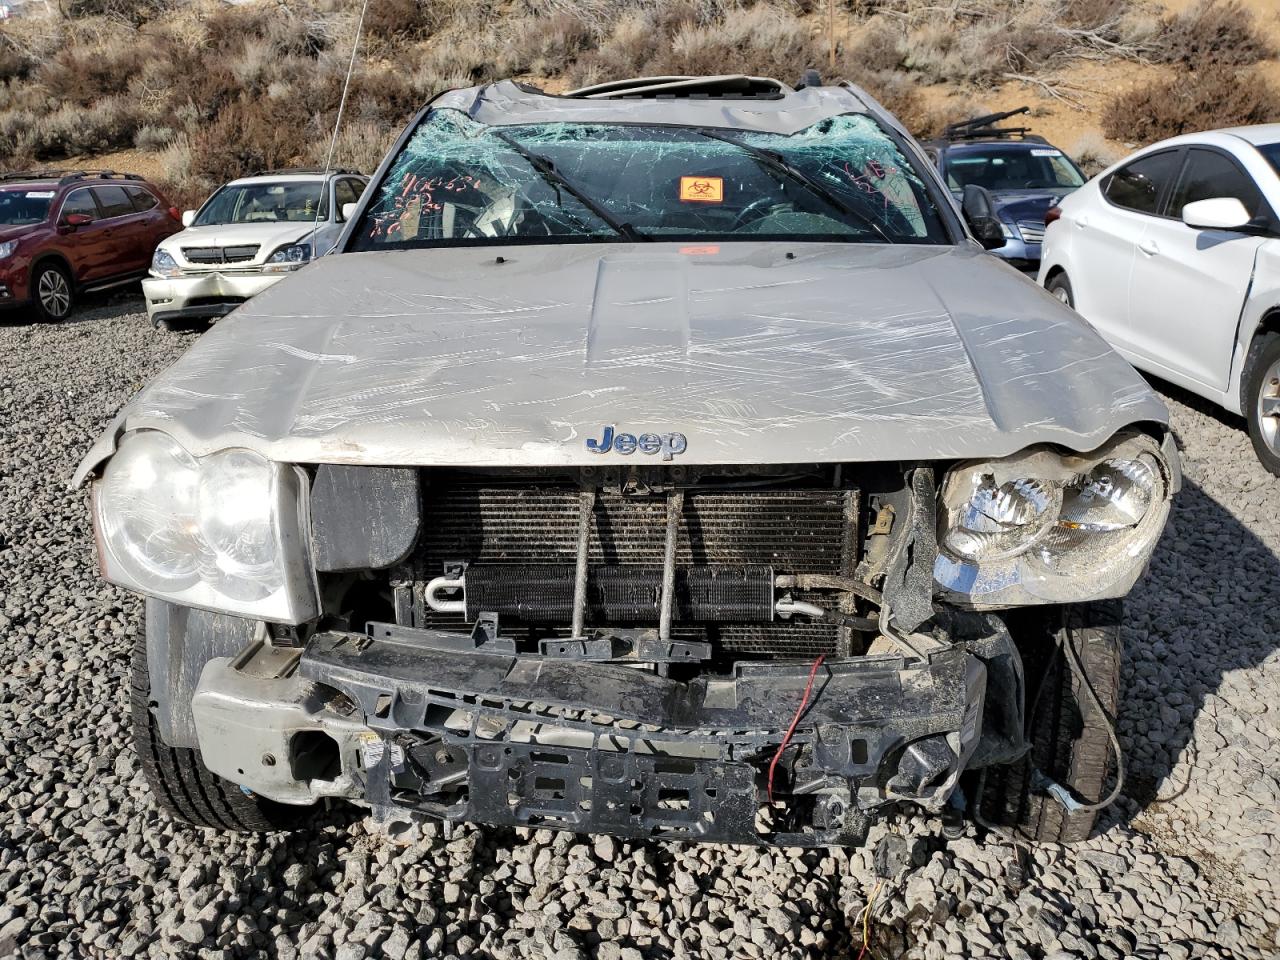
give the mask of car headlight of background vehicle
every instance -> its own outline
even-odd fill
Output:
[[[183,271],[172,255],[162,248],[157,248],[153,255],[150,271],[154,276],[168,278],[181,276]]]
[[[283,246],[274,251],[267,260],[263,270],[273,272],[294,270],[303,265],[311,259],[311,245],[307,243],[291,243]]]
[[[14,239],[0,243],[0,260],[5,259],[13,255],[17,248],[18,244],[18,240]]]
[[[1090,455],[1061,454],[1042,448],[1000,460],[957,465],[945,478],[939,498],[938,539],[940,544],[933,577],[948,599],[973,607],[1004,607],[1028,604],[1076,602],[1124,595],[1144,569],[1167,520],[1172,492],[1170,467],[1156,442],[1144,436],[1121,437]]]
[[[195,459],[164,433],[148,430],[126,434],[93,487],[94,517],[103,576],[115,584],[182,604],[284,623],[300,623],[313,618],[318,609],[314,574],[303,534],[305,527],[304,477],[298,468],[275,463],[245,449],[232,449]]]

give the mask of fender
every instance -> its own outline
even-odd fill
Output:
[[[1243,415],[1241,399],[1241,386],[1245,372],[1243,368],[1250,347],[1259,329],[1280,305],[1280,242],[1270,240],[1259,245],[1255,257],[1253,271],[1242,302],[1233,350],[1230,373],[1221,405],[1235,413]]]

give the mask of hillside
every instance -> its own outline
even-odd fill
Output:
[[[794,80],[808,64],[864,84],[921,136],[972,113],[1031,105],[1033,127],[1095,168],[1138,144],[1187,130],[1280,118],[1280,16],[1268,0],[834,0],[565,0],[371,0],[336,160],[344,165],[370,170],[406,119],[432,94],[446,87],[512,75],[555,91],[608,78],[647,73],[754,72]],[[220,182],[241,172],[324,160],[355,32],[359,4],[332,0],[230,4],[216,0],[61,0],[60,15],[14,19],[0,26],[0,168],[55,164],[136,170],[160,181],[181,202],[195,202]]]

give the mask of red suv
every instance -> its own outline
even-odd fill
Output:
[[[77,294],[128,283],[145,275],[158,242],[181,229],[180,214],[155,187],[136,175],[104,171],[0,174],[0,307],[31,305],[44,320],[61,320],[69,314]]]

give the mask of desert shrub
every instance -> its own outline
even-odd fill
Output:
[[[34,66],[34,61],[6,31],[0,29],[0,81],[25,78]]]
[[[333,167],[352,169],[369,174],[376,169],[402,127],[362,121],[344,124],[334,147]],[[330,140],[324,139],[313,143],[304,159],[310,164],[323,165],[328,154]]]
[[[1183,71],[1172,79],[1150,83],[1122,93],[1111,100],[1102,115],[1102,130],[1108,138],[1129,142],[1148,143],[1181,134],[1215,128],[1280,121],[1280,93],[1261,77],[1248,75],[1238,70],[1219,66],[1197,71]]]
[[[365,14],[364,28],[371,40],[424,40],[436,27],[430,14],[431,0],[373,0]]]
[[[547,16],[536,16],[524,18],[513,23],[508,31],[509,39],[503,46],[503,66],[508,74],[531,74],[542,77],[559,75],[584,52],[592,46],[594,39],[586,23],[565,12]]]
[[[94,16],[108,18],[133,25],[138,25],[166,14],[178,4],[169,0],[59,0],[58,7],[63,17],[69,19],[81,19]]]
[[[213,122],[194,132],[191,138],[190,181],[211,187],[247,173],[288,167],[307,153],[316,134],[308,131],[309,117],[294,100],[263,98],[258,100],[239,100],[224,108]]]
[[[675,33],[667,47],[645,67],[659,74],[707,74],[739,72],[794,80],[806,67],[819,65],[823,58],[822,45],[803,22],[789,14],[779,12],[763,4],[758,4],[716,24],[684,26]]]
[[[135,133],[133,139],[133,145],[140,150],[155,152],[163,149],[174,140],[177,134],[173,128],[165,126],[155,126],[148,124],[143,124]]]
[[[1086,175],[1092,177],[1121,158],[1122,153],[1111,145],[1095,131],[1088,131],[1080,136],[1067,151]]]
[[[903,57],[901,48],[904,36],[901,26],[886,18],[874,17],[863,28],[859,35],[847,48],[845,56],[846,68],[856,72],[879,73],[896,70],[901,66]]]
[[[598,48],[579,57],[568,72],[571,85],[583,85],[609,79],[646,74],[704,74],[739,72],[793,79],[807,66],[816,65],[823,57],[822,46],[802,20],[762,2],[721,20],[704,22],[695,4],[669,4],[625,17]]]
[[[124,97],[111,97],[99,101],[88,107],[72,103],[65,104],[55,112],[37,118],[31,130],[30,150],[35,158],[43,160],[103,152],[131,145],[137,122],[136,107]]]
[[[1271,56],[1275,53],[1270,43],[1259,33],[1249,10],[1238,0],[1200,0],[1195,5],[1166,20],[1155,44],[1157,58],[1165,62],[1192,65],[1211,63],[1226,65],[1248,65]]]
[[[149,44],[144,40],[132,43],[110,38],[102,44],[89,47],[73,46],[65,48],[40,67],[37,75],[51,97],[64,102],[86,105],[101,97],[125,93],[131,79],[152,56]]]

